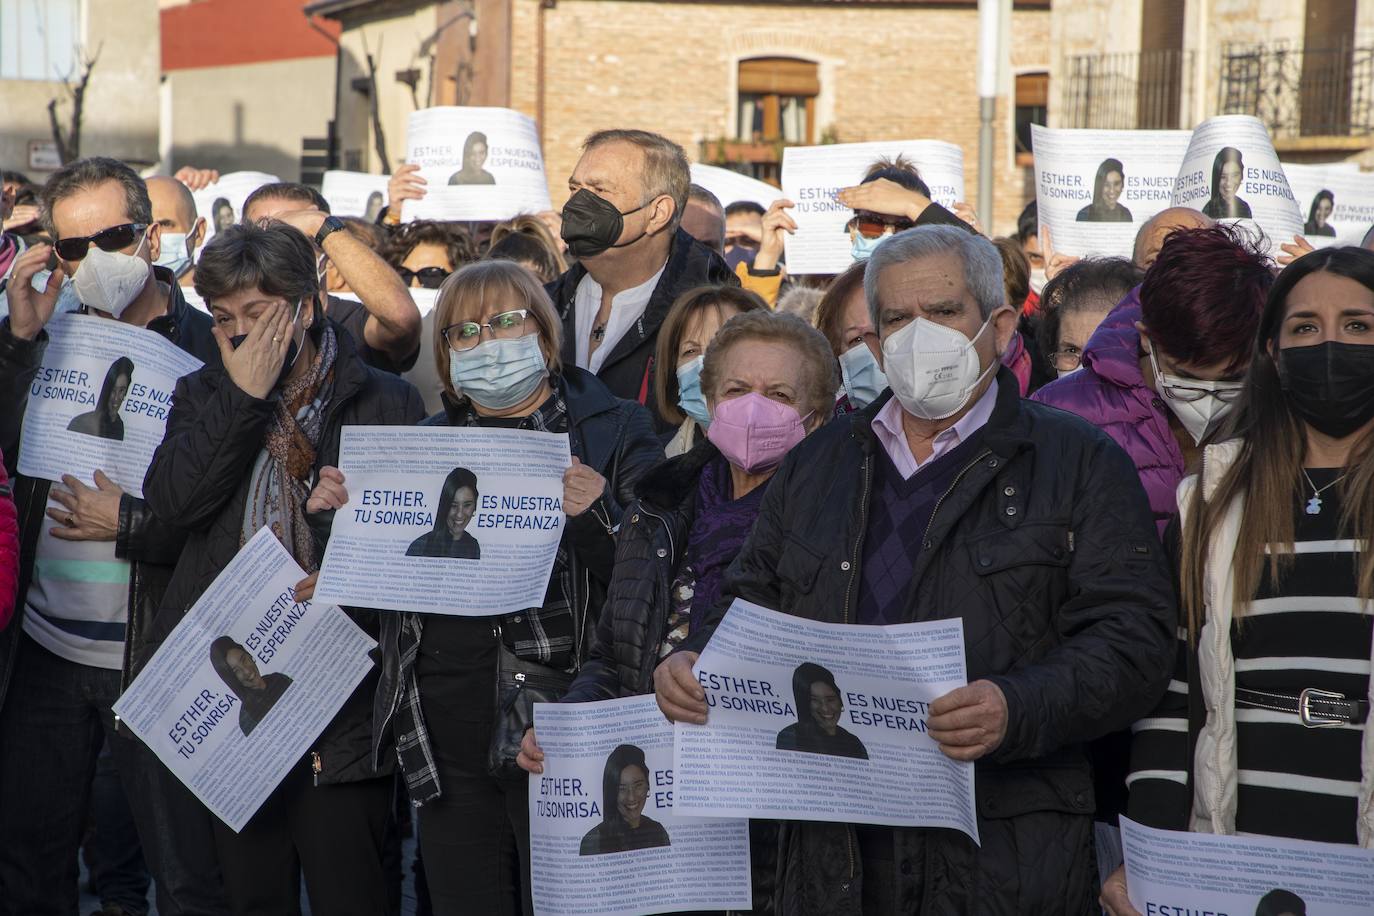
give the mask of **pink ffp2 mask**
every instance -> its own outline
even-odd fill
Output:
[[[717,402],[706,437],[716,446],[731,464],[751,474],[775,467],[791,449],[805,438],[804,420],[795,408],[750,391],[743,396]]]

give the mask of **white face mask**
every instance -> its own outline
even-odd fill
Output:
[[[149,279],[151,265],[138,256],[147,240],[146,233],[133,254],[103,251],[92,244],[76,271],[72,283],[73,291],[83,305],[108,313],[118,319],[143,290]]]
[[[1152,346],[1146,343],[1158,391],[1165,403],[1178,419],[1197,445],[1216,429],[1233,408],[1233,400],[1238,394],[1244,383],[1210,381],[1179,377],[1164,373],[1160,368]]]
[[[918,317],[883,341],[884,371],[894,395],[908,413],[925,420],[941,420],[957,414],[967,403],[982,380],[1000,365],[997,359],[992,360],[987,370],[980,371],[980,361],[974,345],[990,325],[991,315],[971,340],[958,330]]]
[[[1031,268],[1029,275],[1029,284],[1031,289],[1037,296],[1040,295],[1047,282],[1046,274],[1044,268]]]

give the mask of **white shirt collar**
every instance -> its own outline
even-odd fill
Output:
[[[591,334],[601,305],[603,288],[588,272],[582,279],[575,290],[576,365],[596,374],[620,340],[643,316],[667,264],[666,258],[663,266],[650,278],[638,286],[625,290],[614,296],[604,334],[595,352],[589,355]]]
[[[894,395],[874,417],[871,426],[899,473],[906,479],[965,441],[988,422],[995,406],[999,383],[995,380],[973,406],[952,426],[938,434],[932,442],[932,454],[922,461],[918,461],[911,449],[902,425],[902,405]]]

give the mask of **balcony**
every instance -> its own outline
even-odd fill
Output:
[[[1067,82],[1064,100],[1064,126],[1076,128],[1109,129],[1190,129],[1194,100],[1193,51],[1164,50],[1137,52],[1069,56],[1066,61]]]
[[[1361,47],[1350,43],[1327,49],[1307,49],[1280,42],[1258,45],[1228,45],[1222,49],[1219,90],[1219,112],[1227,114],[1250,114],[1264,121],[1280,150],[1305,151],[1369,147],[1374,131],[1374,47]]]

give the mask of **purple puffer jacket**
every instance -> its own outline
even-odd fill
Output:
[[[1184,457],[1170,429],[1168,407],[1144,382],[1139,362],[1140,338],[1134,324],[1142,318],[1138,286],[1104,319],[1085,346],[1082,369],[1040,388],[1031,399],[1077,414],[1107,432],[1131,456],[1146,492],[1161,535],[1177,510],[1176,489],[1184,474]]]

